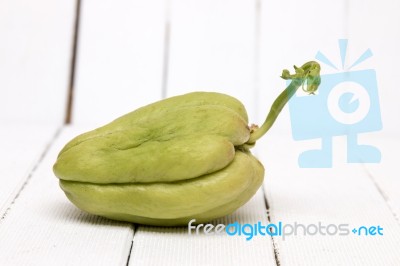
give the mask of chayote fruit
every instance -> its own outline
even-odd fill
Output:
[[[296,74],[291,75],[285,70],[281,77],[292,80],[291,84],[275,101],[267,118],[262,127],[249,127],[247,113],[241,102],[228,95],[212,92],[195,92],[162,100],[138,109],[121,117],[106,125],[78,136],[69,142],[61,151],[53,168],[55,175],[60,178],[60,186],[71,202],[84,211],[117,220],[161,226],[183,225],[194,219],[200,223],[230,214],[249,200],[262,184],[264,175],[264,166],[248,151],[255,143],[272,125],[280,111],[288,100],[303,83],[307,82],[307,91],[313,93],[319,85],[319,65],[315,62],[310,62],[296,69]]]

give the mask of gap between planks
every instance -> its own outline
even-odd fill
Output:
[[[275,241],[274,236],[271,236],[271,239],[273,247],[274,257],[276,265],[276,266],[280,266],[281,265],[280,261],[279,248],[278,248],[276,240]],[[263,185],[262,190],[262,191],[264,198],[265,204],[267,216],[267,220],[270,225],[272,222],[270,211],[271,211],[269,203],[267,198],[267,194]]]
[[[400,227],[400,217],[399,219],[400,214],[396,212],[395,207],[394,209],[392,205],[390,202],[390,196],[389,196],[385,193],[383,188],[379,185],[379,183],[368,169],[365,164],[366,163],[362,163],[362,168],[365,173],[365,174],[370,180],[376,189],[383,199],[385,203],[388,208],[399,225]]]
[[[166,0],[165,10],[164,27],[164,35],[163,56],[162,74],[161,95],[161,99],[165,99],[167,97],[168,87],[169,60],[170,54],[170,47],[171,25],[171,0]]]
[[[64,124],[70,124],[72,119],[72,112],[74,96],[75,76],[76,68],[76,64],[78,45],[79,32],[79,28],[81,12],[81,0],[76,0],[75,19],[73,38],[72,43],[72,47],[70,69],[70,73],[68,89],[67,96],[66,110]]]
[[[0,223],[4,220],[14,204],[25,188],[28,184],[30,180],[41,163],[46,156],[53,144],[59,136],[62,130],[62,126],[56,130],[56,131],[52,137],[46,145],[43,151],[34,165],[27,175],[25,181],[24,181],[7,208],[5,210],[3,214],[1,214]]]
[[[133,246],[134,236],[135,238],[136,229],[138,225],[133,223],[130,226],[131,231],[132,229],[132,237],[131,244],[128,255],[127,260],[125,265],[128,266],[129,266],[129,264],[131,256]]]

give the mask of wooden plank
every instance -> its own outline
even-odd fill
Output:
[[[211,0],[202,1],[190,0],[173,0],[171,4],[170,20],[171,24],[167,95],[169,96],[181,94],[193,91],[214,91],[229,94],[241,100],[247,108],[250,118],[255,119],[256,108],[255,59],[256,54],[255,50],[257,34],[256,29],[257,16],[256,1],[248,1],[240,0],[230,1],[228,5],[224,0],[215,1]]]
[[[73,122],[80,124],[90,123],[96,126],[109,122],[117,117],[141,106],[161,98],[162,76],[165,19],[164,12],[164,0],[136,1],[125,0],[116,2],[109,0],[95,1],[89,0],[82,2],[78,44],[77,64],[73,114]]]
[[[157,227],[139,226],[135,234],[129,265],[261,265],[275,265],[274,254],[271,238],[270,236],[255,236],[247,242],[244,236],[228,236],[227,234],[215,235],[205,235],[204,232],[196,235],[193,230],[190,236],[187,227],[171,227],[167,228]],[[214,225],[221,224],[227,225],[236,222],[243,224],[247,223],[252,224],[260,222],[264,225],[268,224],[263,194],[260,189],[255,196],[246,204],[231,215],[209,222]]]
[[[268,149],[263,149],[262,159],[265,163],[267,175],[264,186],[269,204],[272,222],[294,225],[295,222],[307,225],[321,223],[326,226],[330,224],[348,224],[347,228],[351,230],[363,226],[381,226],[383,230],[383,235],[368,236],[355,234],[350,231],[348,235],[304,235],[300,228],[297,236],[288,236],[284,239],[280,236],[273,237],[279,254],[280,265],[373,265],[381,264],[388,265],[398,265],[400,261],[400,228],[398,222],[394,217],[383,196],[360,165],[353,165],[344,163],[343,140],[334,141],[334,168],[297,168],[297,153],[309,149],[308,143],[295,142],[289,138],[269,138],[268,143]],[[333,227],[330,232],[335,232]]]
[[[0,105],[0,122],[12,122],[19,121],[23,123],[50,123],[61,124],[64,118],[66,98],[69,77],[75,6],[75,1],[61,1],[41,0],[33,2],[26,0],[18,0],[16,1],[1,1],[0,6],[0,86],[1,90]]]
[[[0,221],[0,265],[7,265],[125,265],[127,260],[133,235],[132,225],[126,223],[116,222],[96,216],[87,214],[79,210],[70,203],[58,185],[58,181],[52,171],[52,166],[58,153],[65,143],[78,133],[82,133],[83,129],[66,128],[51,148],[32,176],[29,183],[15,202],[5,218]]]
[[[0,141],[0,157],[1,161],[0,168],[0,179],[1,183],[0,190],[0,217],[2,217],[10,206],[11,203],[18,194],[21,188],[31,174],[33,170],[38,164],[42,155],[51,141],[56,131],[56,126],[50,126],[18,125],[6,125],[2,124],[0,127],[1,136]]]

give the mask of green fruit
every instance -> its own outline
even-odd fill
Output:
[[[60,186],[72,203],[81,209],[91,213],[118,220],[161,226],[183,225],[194,219],[198,222],[205,222],[231,213],[248,201],[256,192],[263,182],[264,170],[262,165],[249,151],[257,139],[268,130],[284,105],[297,88],[307,79],[315,92],[316,82],[310,82],[310,74],[315,72],[315,62],[303,64],[304,73],[291,76],[292,83],[277,100],[272,107],[270,114],[274,113],[273,121],[269,117],[260,129],[249,128],[246,109],[237,99],[224,94],[209,92],[196,92],[170,98],[143,107],[125,115],[104,126],[76,137],[62,149],[53,168],[55,175],[60,178]]]

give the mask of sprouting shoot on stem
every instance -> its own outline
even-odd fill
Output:
[[[321,82],[320,73],[320,66],[316,61],[311,61],[304,64],[300,67],[294,66],[295,72],[294,74],[290,74],[289,70],[283,70],[281,77],[286,80],[291,80],[291,82],[288,86],[277,98],[273,103],[265,121],[262,126],[258,128],[254,128],[251,133],[250,137],[245,146],[252,147],[258,139],[262,137],[271,127],[274,123],[277,117],[285,105],[289,100],[295,93],[299,87],[302,87],[304,91],[310,94],[314,94]]]

